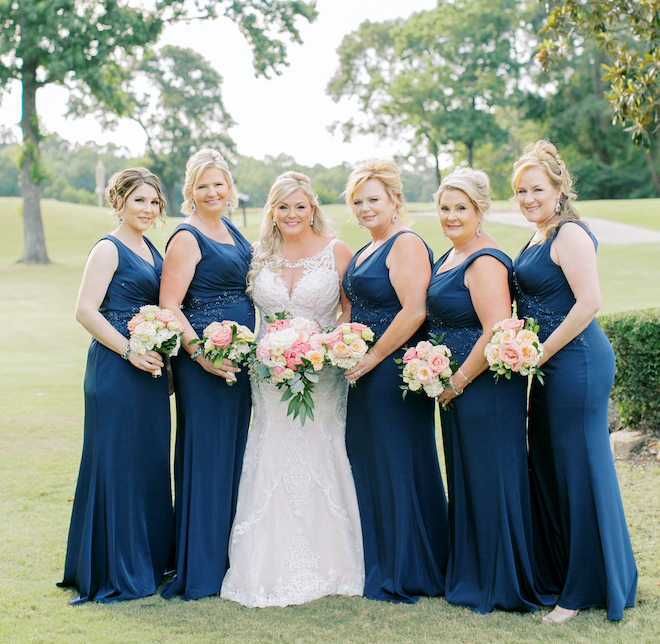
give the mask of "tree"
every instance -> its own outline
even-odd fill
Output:
[[[340,67],[328,87],[328,92],[337,101],[344,97],[357,97],[369,119],[366,123],[347,122],[342,126],[346,138],[352,132],[374,132],[383,138],[410,135],[411,149],[425,145],[428,154],[435,159],[437,180],[441,180],[438,157],[441,151],[462,143],[468,163],[472,164],[475,147],[489,141],[497,143],[507,136],[498,125],[494,115],[495,108],[516,93],[521,66],[531,55],[526,38],[521,37],[519,30],[530,30],[524,3],[514,0],[493,3],[488,0],[440,0],[436,9],[413,14],[407,21],[365,22],[353,33],[346,36],[339,47]]]
[[[604,74],[602,81],[609,82],[610,90],[606,95],[613,111],[614,122],[624,125],[637,146],[650,147],[652,134],[660,128],[660,0],[565,0],[561,2],[545,2],[549,15],[547,24],[541,32],[547,35],[541,46],[538,58],[547,70],[558,61],[567,59],[587,40],[595,41],[614,60],[609,64],[603,64]]]
[[[147,136],[147,146],[151,160],[150,167],[164,184],[171,213],[175,205],[175,185],[182,180],[187,160],[194,150],[206,146],[217,148],[226,155],[234,153],[234,144],[227,131],[234,123],[222,104],[221,77],[202,56],[191,50],[172,46],[166,46],[146,56],[137,68],[148,78],[152,87],[156,89],[154,101],[148,99],[154,96],[148,93],[138,102],[132,116],[143,128]]]
[[[146,9],[129,0],[0,0],[0,76],[0,89],[5,88],[10,81],[19,80],[23,90],[21,128],[24,136],[21,162],[24,228],[24,249],[22,261],[26,263],[48,263],[39,202],[44,172],[39,161],[40,133],[36,102],[37,89],[51,83],[64,85],[73,92],[72,113],[79,114],[89,108],[88,97],[95,107],[101,105],[107,111],[123,117],[131,107],[130,97],[120,89],[130,69],[129,61],[133,56],[157,41],[165,21],[189,18],[186,0],[160,0]],[[196,0],[194,4],[200,19],[225,15],[237,24],[252,46],[256,73],[264,75],[286,63],[285,45],[276,35],[287,32],[295,42],[301,41],[294,20],[299,16],[311,21],[316,17],[314,2],[278,0]]]

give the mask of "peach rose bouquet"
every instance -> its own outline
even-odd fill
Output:
[[[416,346],[411,348],[404,347],[405,353],[402,359],[394,359],[397,363],[402,365],[401,377],[405,384],[401,385],[404,399],[408,391],[424,391],[428,397],[437,397],[448,385],[449,379],[456,369],[456,361],[447,345],[441,344],[443,338],[432,335],[430,339],[418,342]]]
[[[225,320],[221,322],[213,322],[206,327],[203,332],[203,339],[194,339],[189,342],[190,346],[202,342],[202,356],[212,362],[216,368],[220,368],[225,358],[237,366],[248,356],[255,342],[254,333],[246,326],[230,320]],[[231,386],[234,382],[227,380],[227,384]]]
[[[314,420],[314,402],[312,396],[314,386],[325,363],[326,352],[320,327],[315,322],[299,317],[286,320],[285,313],[278,313],[277,318],[269,324],[263,337],[256,347],[253,359],[252,375],[259,379],[271,383],[284,390],[281,402],[289,401],[287,415],[293,415],[294,420],[298,415],[303,426],[308,417]]]
[[[154,350],[165,355],[176,356],[180,348],[183,335],[183,328],[172,312],[154,305],[147,305],[140,308],[138,313],[128,322],[127,327],[130,335],[129,340],[131,350],[140,355],[144,355],[149,350]],[[153,377],[161,376],[161,369],[153,373]]]
[[[349,369],[361,361],[374,341],[374,334],[369,326],[359,323],[344,323],[333,329],[323,334],[323,342],[327,350],[325,359],[328,365],[344,370]]]
[[[543,353],[543,346],[538,337],[539,326],[533,318],[520,319],[514,318],[508,318],[494,325],[492,339],[483,351],[489,365],[490,370],[494,372],[497,380],[501,375],[510,380],[512,373],[518,373],[523,376],[536,376],[543,384],[543,373],[538,365]]]

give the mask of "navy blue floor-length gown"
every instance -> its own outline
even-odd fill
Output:
[[[177,407],[177,422],[175,468],[176,578],[162,590],[163,597],[168,598],[178,595],[187,600],[219,593],[228,565],[228,543],[236,505],[239,481],[251,412],[250,384],[246,367],[237,376],[237,382],[230,386],[224,378],[208,373],[183,351],[172,361]],[[205,236],[193,226],[181,223],[172,236],[185,229],[195,236],[202,254],[181,309],[201,339],[205,327],[214,321],[231,320],[254,329],[255,321],[254,308],[245,293],[247,274],[251,259],[251,246],[229,220],[222,217],[234,240],[234,244],[219,243]]]
[[[419,595],[438,596],[444,593],[444,573],[447,556],[447,504],[441,477],[434,432],[434,400],[421,395],[409,395],[402,400],[400,370],[393,358],[402,358],[403,350],[399,349],[358,380],[349,391],[346,434],[347,449],[354,476],[362,525],[365,562],[365,597],[414,604]],[[389,272],[385,262],[395,239],[406,231],[393,237],[356,266],[363,249],[356,254],[346,271],[343,287],[351,303],[351,321],[368,324],[379,339],[402,307],[389,280]],[[423,337],[418,333],[407,343],[412,346]]]
[[[151,373],[140,370],[94,339],[90,345],[84,384],[85,402],[84,443],[72,514],[63,581],[57,584],[64,587],[75,586],[80,595],[71,602],[76,604],[91,600],[105,602],[143,597],[155,593],[172,559],[174,542],[170,471],[170,413],[167,377],[152,378]],[[99,310],[115,329],[128,338],[127,324],[141,306],[158,303],[162,258],[149,240],[144,238],[152,253],[155,266],[149,264],[113,236],[105,236],[117,246],[119,259],[117,268]]]
[[[624,608],[635,604],[637,573],[609,442],[607,411],[615,370],[614,354],[610,343],[594,319],[583,332],[543,364],[545,386],[535,381],[532,386],[529,415],[529,453],[535,548],[540,591],[558,593],[558,606],[572,610],[596,606],[606,607],[608,619],[621,620]],[[561,269],[551,259],[549,252],[554,235],[544,243],[525,247],[514,262],[519,317],[532,316],[539,321],[541,342],[545,340],[563,320],[575,303],[575,298]],[[561,225],[582,225],[575,222],[566,222]]]
[[[534,611],[539,603],[552,604],[552,597],[539,598],[534,587],[532,533],[526,438],[526,402],[527,378],[517,375],[497,381],[487,369],[466,386],[462,395],[453,399],[447,409],[441,409],[441,417],[449,496],[449,554],[445,586],[446,600],[483,614],[495,610]],[[461,366],[484,331],[464,282],[466,269],[480,256],[491,256],[503,263],[511,274],[512,261],[501,250],[481,248],[461,264],[445,272],[437,273],[449,254],[444,255],[435,265],[427,297],[427,326],[430,332],[444,337],[442,343],[448,346]]]

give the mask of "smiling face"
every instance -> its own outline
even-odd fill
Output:
[[[292,236],[296,236],[307,231],[311,228],[311,222],[315,209],[311,204],[309,199],[300,188],[276,204],[273,213],[274,220],[283,237]]]
[[[522,173],[517,189],[517,196],[520,209],[522,213],[528,220],[536,225],[537,229],[542,230],[546,227],[552,218],[556,216],[555,209],[558,200],[561,194],[561,190],[555,187],[550,180],[546,171],[540,167],[530,167]]]
[[[360,185],[353,194],[352,205],[353,212],[360,224],[372,233],[387,229],[392,222],[392,218],[395,212],[396,204],[386,190],[382,182],[377,179],[372,178]]]
[[[213,167],[209,167],[200,174],[193,188],[193,197],[196,209],[202,214],[210,215],[221,213],[227,203],[231,188],[225,174],[221,169]]]
[[[441,193],[438,211],[441,225],[444,232],[454,245],[466,243],[475,237],[481,218],[480,214],[466,193],[458,189],[446,189]]]
[[[121,213],[124,218],[125,225],[141,233],[145,232],[155,221],[160,213],[160,201],[158,193],[155,188],[147,184],[141,184],[134,189],[127,198]]]

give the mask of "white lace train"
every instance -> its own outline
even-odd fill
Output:
[[[307,420],[304,426],[286,415],[287,405],[280,402],[282,392],[273,385],[252,383],[254,416],[247,444],[239,489],[237,508],[229,549],[230,566],[223,583],[221,596],[251,607],[280,606],[305,603],[330,594],[362,595],[364,586],[364,566],[358,506],[352,474],[345,447],[345,427],[347,384],[341,372],[326,367],[314,389],[315,421]],[[331,243],[321,253],[304,261],[305,270],[290,298],[284,282],[266,267],[257,276],[253,297],[263,317],[285,310],[294,315],[315,319],[322,327],[333,324],[339,298],[339,283]]]

